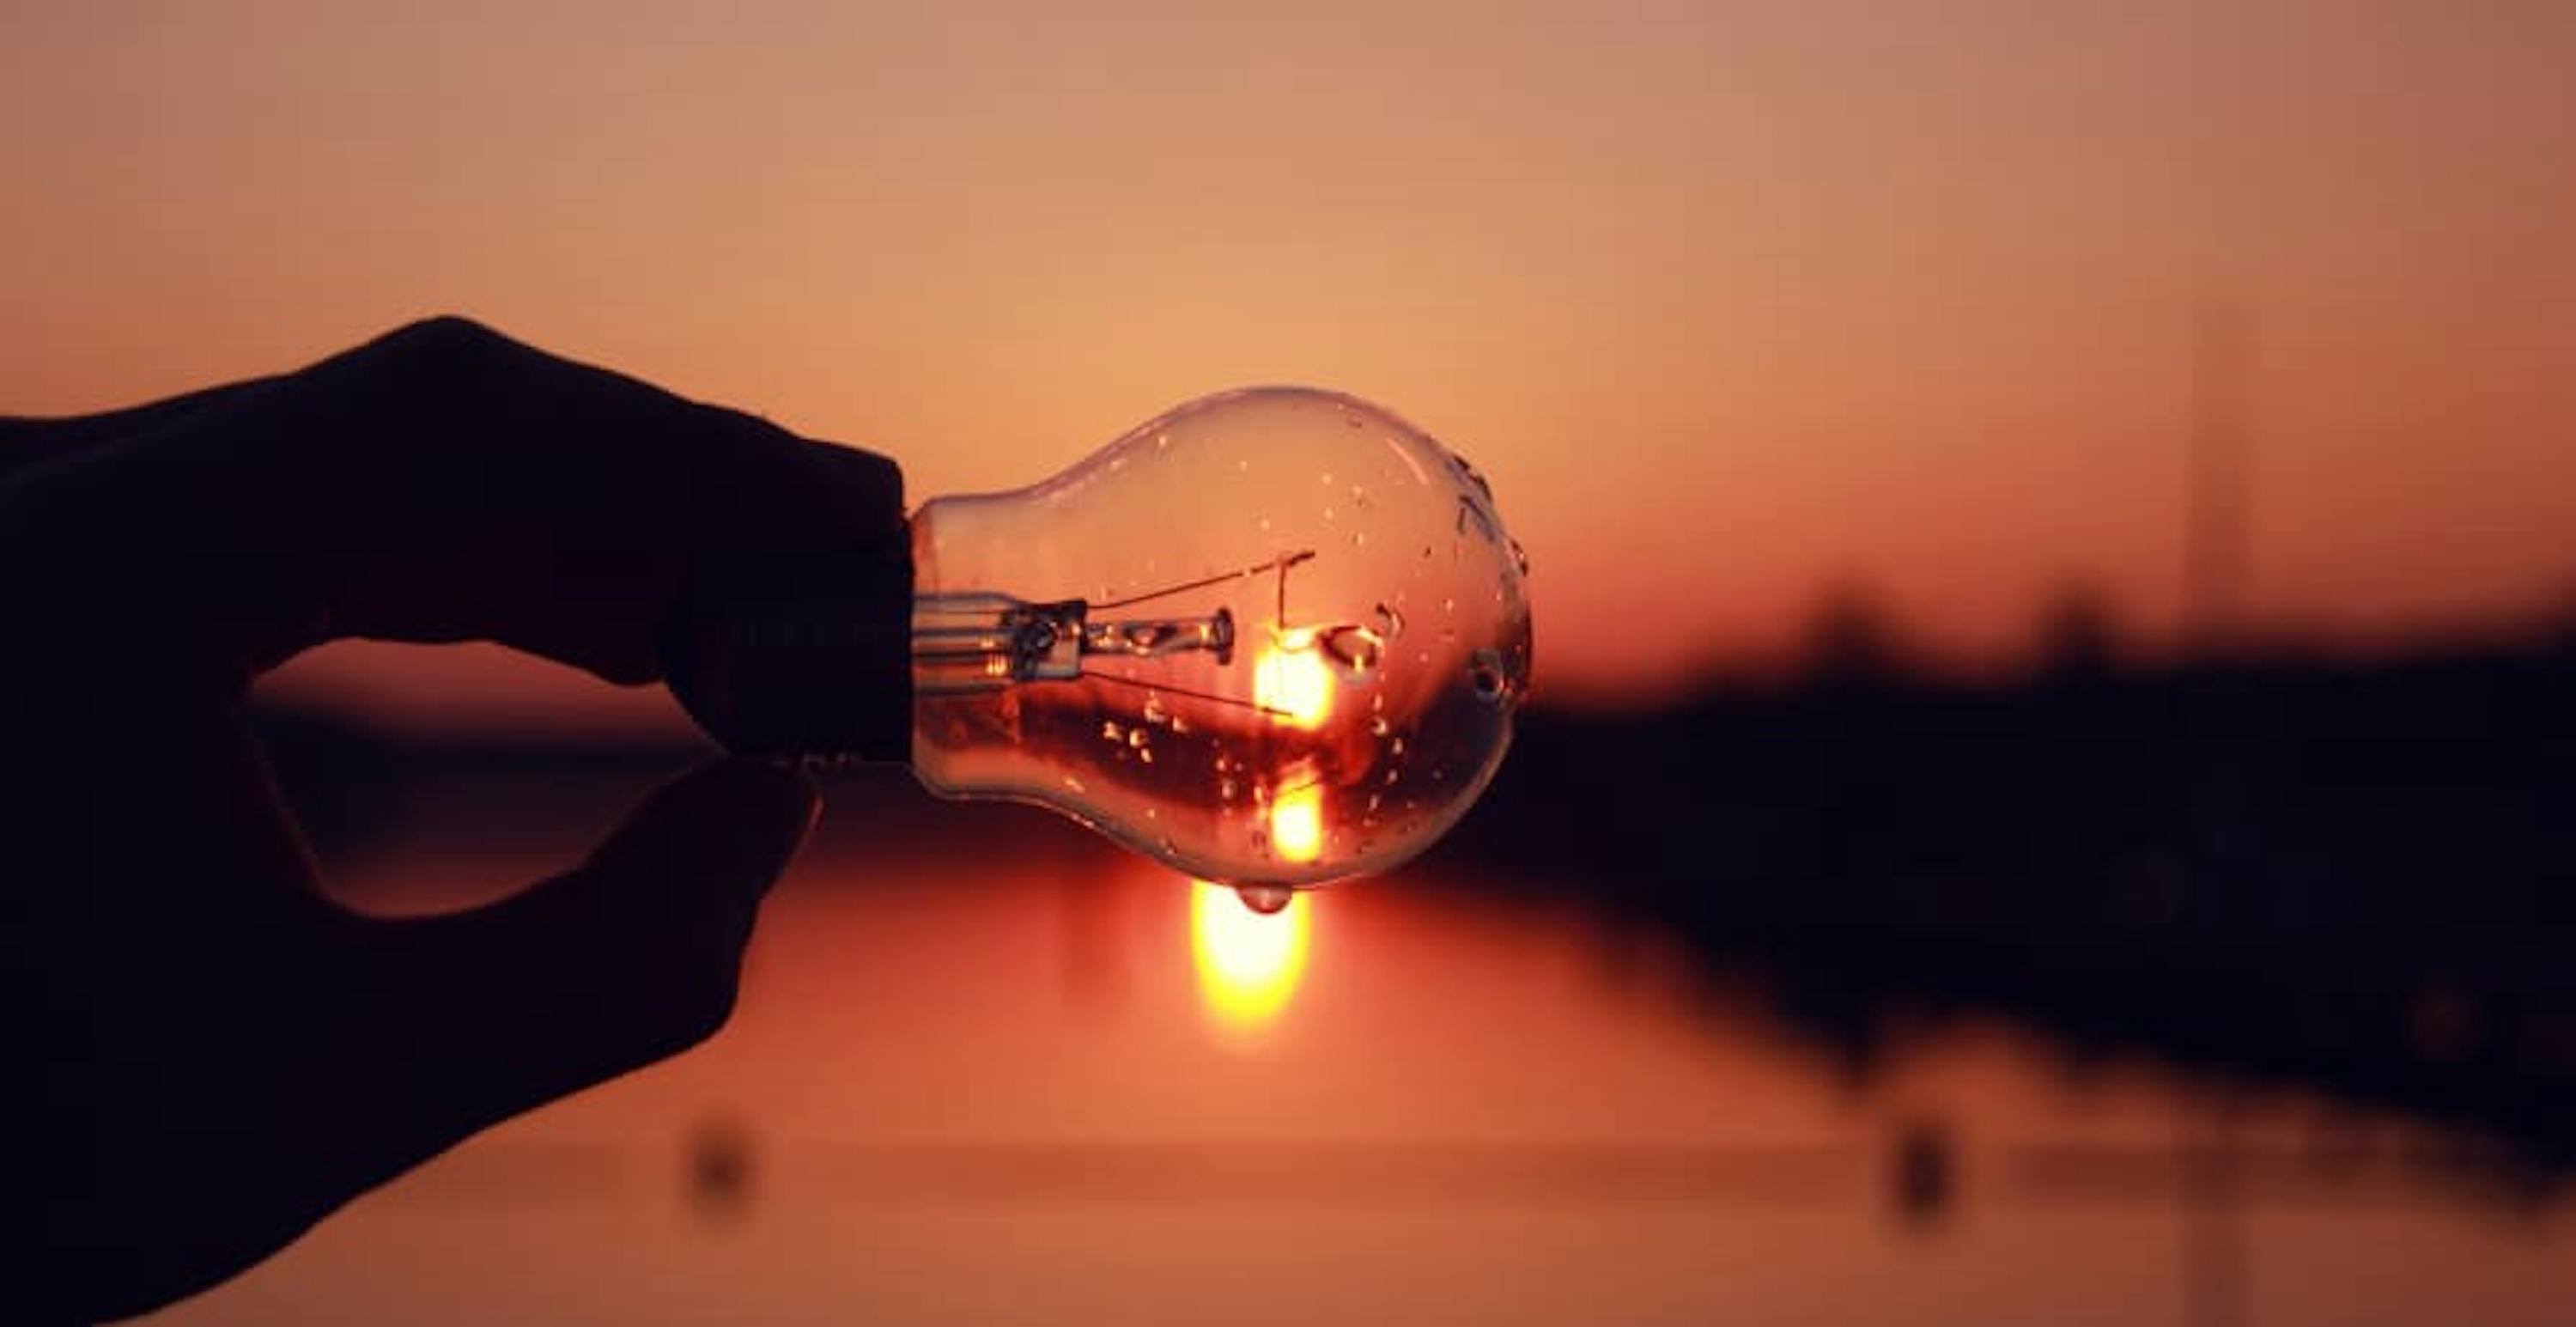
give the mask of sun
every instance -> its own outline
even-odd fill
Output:
[[[1256,659],[1253,672],[1254,702],[1281,724],[1311,731],[1321,726],[1332,710],[1334,681],[1330,668],[1315,647],[1308,632],[1293,631],[1282,634],[1279,646],[1263,650]]]
[[[1312,924],[1309,896],[1303,891],[1291,897],[1286,907],[1271,915],[1258,914],[1241,901],[1232,888],[1193,881],[1191,909],[1193,953],[1202,996],[1211,1014],[1221,1023],[1237,1029],[1257,1028],[1274,1020],[1284,1009],[1300,983],[1308,958]]]

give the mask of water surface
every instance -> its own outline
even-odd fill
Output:
[[[2124,1061],[2078,1064],[2009,1025],[1964,1024],[1921,1036],[1864,1078],[1650,936],[1613,930],[1574,903],[1480,898],[1474,881],[1419,874],[1330,890],[1262,920],[1031,810],[937,807],[895,785],[838,789],[821,838],[766,906],[735,1022],[702,1049],[498,1128],[342,1212],[268,1265],[161,1316],[168,1323],[445,1322],[1820,1323],[2568,1322],[2576,1297],[2576,1224],[2563,1201],[2480,1179],[2473,1148],[2420,1126],[2294,1093],[2250,1093]],[[552,777],[433,785],[408,798],[400,826],[340,867],[334,887],[359,906],[392,913],[460,906],[569,864],[636,790],[633,780]]]

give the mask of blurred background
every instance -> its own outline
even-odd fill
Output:
[[[706,1049],[500,1128],[342,1213],[271,1264],[164,1315],[169,1322],[1079,1321],[2568,1322],[2576,1292],[2576,373],[2576,10],[2558,3],[1756,4],[1182,5],[35,3],[11,7],[0,84],[0,411],[71,414],[298,365],[429,312],[465,312],[525,340],[900,459],[914,498],[1029,483],[1176,401],[1241,382],[1315,382],[1385,402],[1477,462],[1532,560],[1539,690],[1487,804],[1420,865],[1261,917],[1029,809],[935,805],[897,772],[838,779],[820,840],[768,905],[736,1023]],[[343,644],[295,661],[260,693],[278,766],[352,906],[393,914],[462,907],[572,862],[641,790],[703,748],[670,702],[486,649]]]

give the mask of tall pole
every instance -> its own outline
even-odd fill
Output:
[[[2183,615],[2187,646],[2195,653],[2215,653],[2239,643],[2248,567],[2248,532],[2251,502],[2250,440],[2245,422],[2250,335],[2241,308],[2217,296],[2205,296],[2194,306],[2192,322],[2191,393]]]

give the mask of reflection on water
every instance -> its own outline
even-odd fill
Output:
[[[1230,888],[1202,882],[1190,882],[1191,944],[1202,996],[1212,1016],[1228,1027],[1251,1032],[1267,1025],[1285,1010],[1303,975],[1313,929],[1314,895],[1310,892],[1288,893],[1271,907],[1271,898],[1248,899]]]
[[[266,1267],[166,1315],[173,1322],[1310,1322],[1321,1317],[1410,1322],[2551,1322],[2576,1300],[2576,1229],[2562,1209],[2486,1183],[2473,1146],[2402,1120],[2291,1093],[2236,1092],[2124,1063],[2075,1064],[2002,1026],[1965,1025],[1910,1044],[1865,1081],[1654,938],[1606,928],[1580,910],[1429,873],[1321,892],[1267,919],[1033,811],[929,805],[896,781],[837,788],[816,848],[767,904],[735,1023],[700,1051],[509,1124],[353,1206]],[[638,788],[638,780],[556,777],[419,789],[397,831],[336,872],[353,903],[396,912],[452,905],[564,866]]]

